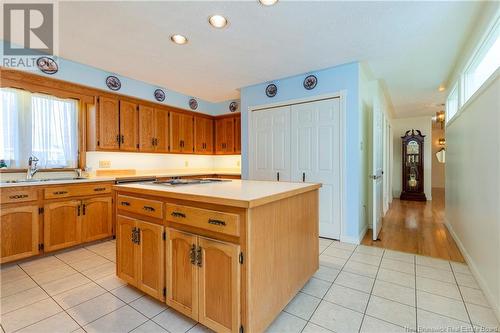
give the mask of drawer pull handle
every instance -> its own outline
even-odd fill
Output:
[[[100,188],[94,188],[95,193],[96,192],[104,191],[107,189],[103,187],[98,187]]]
[[[11,199],[21,199],[26,198],[29,196],[26,194],[22,194],[18,195],[12,195],[8,197]]]
[[[222,226],[225,226],[226,224],[226,222],[221,220],[213,219],[209,219],[208,222],[210,224]]]
[[[175,212],[175,211],[171,213],[171,216],[175,217],[186,218],[186,215],[185,214],[180,212]]]
[[[143,210],[151,212],[154,212],[155,210],[156,209],[150,206],[143,206]]]
[[[69,192],[65,191],[57,191],[52,193],[55,195],[61,195],[66,194]]]
[[[196,252],[197,252],[196,258],[196,262],[198,267],[202,267],[203,257],[202,257],[203,255],[202,248],[199,246]]]
[[[130,203],[128,202],[122,201],[120,204],[123,206],[130,206]]]

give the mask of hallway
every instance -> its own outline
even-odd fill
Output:
[[[434,188],[432,192],[433,200],[425,202],[403,201],[396,199],[393,201],[391,207],[383,219],[383,225],[379,235],[380,241],[373,241],[371,228],[366,234],[361,244],[439,258],[452,261],[464,262],[464,259],[457,245],[446,227],[444,218],[445,214],[445,195],[443,189]]]

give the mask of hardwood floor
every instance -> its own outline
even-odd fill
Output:
[[[440,189],[433,189],[433,200],[426,202],[403,201],[395,199],[386,215],[383,219],[383,226],[379,235],[379,241],[373,241],[371,229],[367,232],[361,244],[435,257],[453,261],[464,262],[464,259],[459,249],[445,225],[444,218],[445,212],[444,207],[445,201],[444,190]]]

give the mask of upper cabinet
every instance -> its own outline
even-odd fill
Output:
[[[194,118],[192,115],[178,112],[170,112],[170,152],[175,153],[194,153]]]
[[[240,152],[241,148],[241,132],[240,115],[239,114],[235,115],[225,116],[220,117],[215,120],[215,143],[216,141],[215,153],[220,155],[227,154],[235,154]]]
[[[89,150],[138,151],[138,105],[127,101],[101,96],[97,98],[97,106],[89,107],[86,114],[87,148]]]
[[[194,116],[194,134],[195,154],[213,154],[214,150],[213,144],[214,136],[214,123],[213,119],[206,117],[198,116]]]
[[[130,102],[121,100],[120,103],[120,150],[127,151],[137,151],[139,147],[138,146],[138,105]]]
[[[147,102],[136,101],[129,98],[120,98],[107,95],[97,97],[95,103],[86,103],[85,108],[86,151],[118,151],[156,153],[207,154],[240,154],[241,148],[241,128],[240,113],[214,117]]]
[[[168,152],[168,111],[160,109],[155,109],[152,107],[140,105],[139,108],[139,151],[144,152],[161,152],[165,153]]]

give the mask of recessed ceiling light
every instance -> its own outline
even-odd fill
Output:
[[[188,40],[185,36],[179,34],[175,34],[170,37],[172,41],[173,42],[180,45],[185,44],[189,41]]]
[[[271,6],[277,3],[278,0],[259,0],[260,3],[265,6]]]
[[[441,92],[445,91],[445,87],[441,85],[440,87],[439,85],[438,91]]]
[[[213,27],[218,28],[223,28],[227,25],[228,21],[227,20],[224,16],[216,14],[209,17],[209,22]]]

